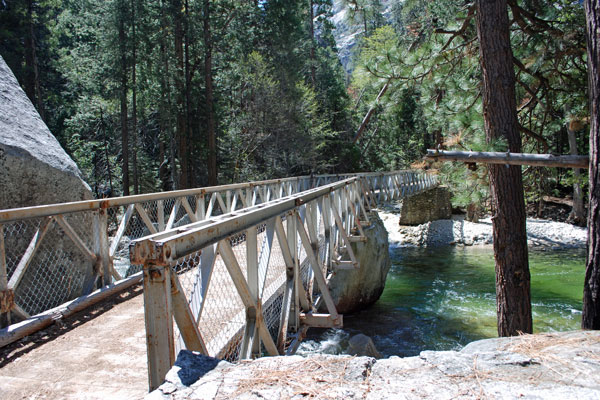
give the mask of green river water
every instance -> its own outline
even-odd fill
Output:
[[[363,333],[371,337],[379,351],[385,356],[413,356],[424,350],[445,350],[458,349],[474,340],[496,337],[495,282],[493,252],[491,248],[464,247],[447,247],[430,248],[390,248],[392,266],[388,275],[384,292],[376,304],[356,314],[344,316],[344,328],[340,330],[311,330],[307,339],[298,353],[305,354],[316,352],[337,354],[344,352],[349,337],[358,333]],[[581,321],[582,296],[585,262],[585,252],[581,250],[564,250],[540,251],[530,250],[529,258],[530,262],[534,332],[562,331],[578,329]]]

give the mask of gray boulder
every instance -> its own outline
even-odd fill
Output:
[[[167,375],[165,384],[147,396],[148,400],[183,399],[359,399],[376,400],[399,399],[521,399],[597,399],[600,392],[600,361],[600,331],[575,331],[569,332],[533,335],[480,341],[460,351],[424,351],[417,357],[377,359],[369,357],[315,355],[305,358],[299,356],[283,357],[269,357],[233,364],[200,356],[196,362],[190,359],[193,354],[180,353],[179,357],[187,360],[184,364],[196,364],[192,372],[182,371],[183,362],[179,362]],[[195,383],[188,383],[191,376],[199,378]]]
[[[82,180],[80,171],[49,130],[24,92],[4,60],[0,58],[0,209],[34,206],[39,205],[92,199],[92,194],[88,185]],[[93,266],[89,260],[57,224],[53,222],[15,290],[15,300],[26,312],[33,315],[81,295],[86,281],[91,279]],[[41,218],[5,223],[5,243],[9,280],[42,221]],[[91,229],[92,216],[89,212],[70,215],[64,217],[81,236],[82,240],[92,247]]]
[[[431,221],[442,219],[450,219],[452,215],[451,196],[447,187],[443,186],[438,186],[404,198],[400,202],[400,206],[399,225],[419,225]]]
[[[0,56],[0,171],[0,209],[91,199],[92,195],[89,187],[82,179],[78,167],[62,148],[56,139],[49,130],[20,86],[12,72]]]
[[[388,234],[383,223],[377,214],[373,212],[369,214],[370,226],[363,227],[367,239],[366,242],[352,242],[352,248],[359,262],[360,268],[355,270],[345,269],[338,269],[329,281],[329,289],[339,313],[351,313],[364,308],[376,302],[381,295],[385,286],[386,277],[391,265],[389,254]],[[350,259],[346,254],[343,259]]]
[[[351,337],[349,341],[349,345],[346,353],[350,355],[372,357],[378,359],[383,357],[379,352],[375,346],[372,339],[368,336],[363,334],[358,334]]]

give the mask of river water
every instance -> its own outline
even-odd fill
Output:
[[[366,334],[372,338],[378,350],[385,356],[413,356],[424,350],[457,350],[473,340],[496,337],[495,278],[492,248],[446,246],[433,248],[390,248],[392,265],[387,278],[385,290],[376,304],[367,309],[352,315],[344,315],[344,328],[335,330],[309,329],[309,336],[299,349],[298,354],[322,353],[341,354],[346,349],[349,337],[358,333]],[[530,250],[529,256],[530,264],[534,332],[562,331],[578,329],[581,322],[582,296],[586,253],[582,250],[565,250],[540,251]]]

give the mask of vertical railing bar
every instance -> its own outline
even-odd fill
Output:
[[[4,228],[3,224],[0,224],[0,296],[5,298],[3,306],[6,308],[0,310],[0,327],[9,326],[11,323],[11,319],[10,312],[13,307],[14,299],[10,293],[8,293],[8,277],[5,246],[4,237]]]
[[[225,192],[226,198],[226,209],[225,213],[229,213],[233,211],[232,206],[231,190],[226,190],[226,194]]]
[[[272,248],[273,248],[273,241],[275,226],[275,216],[267,221],[266,226],[265,237],[262,243],[262,246],[258,262],[259,284],[259,297],[262,301],[265,288]]]
[[[0,291],[6,291],[8,287],[8,276],[6,258],[6,254],[4,236],[4,225],[0,223]]]
[[[150,262],[146,262],[143,267],[144,301],[144,311],[145,317],[149,388],[151,392],[162,384],[168,371],[174,363],[175,357],[174,329],[173,324],[170,272],[170,266],[155,265]]]
[[[157,215],[158,231],[161,232],[165,230],[164,209],[164,201],[162,200],[158,200],[157,203]],[[133,204],[128,207],[129,211],[129,207],[133,208]]]
[[[196,195],[196,211],[195,213],[198,220],[201,221],[206,219],[205,200],[205,195],[203,194],[199,194],[201,195]]]
[[[257,315],[260,311],[260,303],[261,299],[259,297],[260,292],[259,281],[258,256],[258,249],[257,226],[253,226],[246,230],[246,253],[247,275],[248,285],[252,299],[256,303],[255,314],[254,316],[247,312],[247,326],[254,324],[252,331],[247,337],[244,337],[244,346],[248,346],[246,351],[250,351],[252,355],[260,353],[260,343],[257,332],[258,326]]]
[[[101,274],[104,286],[110,285],[112,281],[112,269],[111,271],[112,261],[110,255],[110,251],[108,243],[108,218],[107,209],[102,208],[94,212],[94,237],[96,258],[96,263],[98,266],[98,271],[102,271]]]
[[[291,323],[293,330],[297,331],[299,328],[300,300],[301,298],[300,293],[301,293],[300,288],[304,293],[304,289],[299,272],[299,263],[298,240],[296,226],[296,210],[288,214],[286,218],[287,241],[291,254],[293,265],[293,278],[294,284],[293,291],[293,295],[291,307],[291,314],[290,318],[293,322]],[[304,301],[302,305],[307,311],[309,308],[308,301],[305,294],[303,294],[303,299]]]

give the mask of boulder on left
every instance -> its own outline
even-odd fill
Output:
[[[45,124],[28,98],[4,60],[0,56],[0,210],[92,199],[92,192],[84,181],[76,164],[67,154]],[[13,298],[18,308],[11,302],[9,308],[13,310],[12,323],[16,322],[15,316],[33,315],[59,305],[81,295],[86,287],[90,290],[94,283],[93,265],[89,255],[85,254],[62,229],[56,221],[50,221],[46,216],[2,223],[8,280],[8,290],[5,294]],[[65,215],[64,220],[71,225],[88,248],[93,249],[92,226],[94,215],[90,212]]]
[[[89,186],[83,180],[76,164],[67,154],[45,124],[19,84],[4,60],[0,56],[0,205],[0,209],[14,208],[91,199],[92,193]]]

